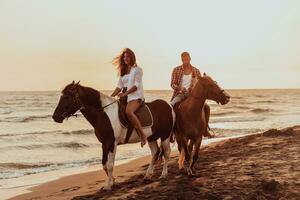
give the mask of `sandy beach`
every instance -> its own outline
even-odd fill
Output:
[[[177,160],[178,156],[177,151],[173,152],[169,167],[169,174],[166,180],[158,180],[162,167],[158,166],[155,174],[150,182],[144,182],[143,177],[150,158],[149,156],[137,159],[128,163],[116,167],[114,172],[117,182],[112,191],[105,191],[101,190],[105,180],[105,173],[101,170],[64,177],[59,179],[36,187],[30,188],[32,192],[12,198],[13,200],[38,199],[72,199],[76,200],[95,199],[204,199],[215,200],[224,199],[228,200],[233,199],[269,199],[300,199],[300,126],[280,130],[272,129],[263,133],[231,139],[225,141],[214,143],[201,149],[200,159],[196,166],[197,171],[197,175],[192,178],[178,174]]]

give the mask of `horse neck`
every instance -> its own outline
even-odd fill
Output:
[[[115,100],[116,102],[115,98],[112,97],[100,92],[100,101],[102,102],[102,106],[105,106],[109,104],[114,102]],[[108,106],[107,108],[109,108]]]
[[[80,110],[81,112],[87,120],[95,129],[99,127],[99,124],[104,124],[102,123],[101,123],[104,119],[103,117],[103,113],[106,112],[117,112],[117,104],[113,104],[109,106],[105,108],[104,107],[104,112],[103,111],[101,108],[96,108],[92,106],[88,105],[84,105],[84,109]],[[102,107],[114,102],[115,100],[115,99],[111,97],[100,92],[100,97],[99,101],[101,101],[101,103]],[[98,123],[99,121],[100,123]]]
[[[197,91],[194,89],[192,90],[191,95],[189,95],[186,101],[187,109],[188,110],[192,111],[191,113],[195,113],[193,111],[199,111],[199,112],[203,109],[206,98],[205,90],[202,86],[202,89]],[[200,114],[197,112],[198,116]]]

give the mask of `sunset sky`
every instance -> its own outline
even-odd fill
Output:
[[[112,59],[124,48],[128,47],[135,51],[137,58],[138,65],[143,68],[144,74],[143,80],[145,89],[169,89],[171,72],[173,67],[181,64],[180,55],[181,51],[189,51],[192,57],[192,64],[213,77],[224,88],[300,88],[300,1],[294,0],[257,0],[245,1],[241,0],[173,1],[153,1],[131,0],[125,1],[109,0],[105,1],[63,0],[0,0],[0,91],[39,90],[60,90],[73,80],[81,80],[82,85],[91,86],[99,90],[106,89],[113,89],[117,82],[117,74],[116,67],[111,64]]]

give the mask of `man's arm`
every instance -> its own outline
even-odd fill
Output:
[[[171,84],[171,88],[176,91],[179,91],[181,89],[178,85],[178,81],[176,75],[177,75],[176,70],[176,68],[174,68],[172,73]]]

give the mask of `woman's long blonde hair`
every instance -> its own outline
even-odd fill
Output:
[[[127,48],[125,48],[121,53],[121,54],[113,59],[113,64],[116,65],[117,65],[118,71],[119,76],[124,76],[127,72],[128,67],[126,63],[124,61],[124,57],[125,53],[127,53],[130,59],[130,65],[132,66],[136,64],[136,58],[134,53],[131,49]]]

